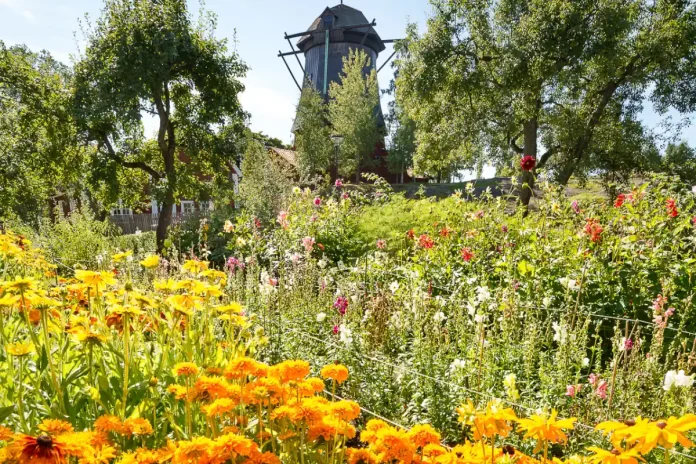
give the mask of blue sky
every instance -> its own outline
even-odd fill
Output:
[[[328,5],[327,0],[206,0],[205,7],[219,15],[218,36],[229,38],[231,48],[236,33],[236,47],[242,58],[251,68],[245,81],[246,90],[241,99],[245,109],[251,113],[251,124],[253,129],[291,142],[290,130],[299,93],[281,59],[276,57],[279,50],[287,51],[289,47],[283,36],[284,32],[291,33],[304,31],[326,6],[331,6],[340,0],[333,0]],[[78,20],[86,13],[96,18],[102,6],[101,0],[0,0],[0,39],[7,44],[24,43],[34,50],[46,49],[63,62],[69,62],[70,56],[77,51],[81,37]],[[369,20],[376,18],[378,33],[385,39],[403,37],[407,21],[416,22],[423,31],[430,9],[427,0],[347,0],[346,4],[362,10]],[[642,117],[646,123],[660,132],[665,131],[659,125],[662,118],[652,111],[648,103]],[[682,130],[681,136],[696,146],[696,123]],[[390,70],[386,67],[380,74],[380,82],[384,87],[390,78]],[[289,62],[297,75],[301,74],[296,62],[291,56]],[[391,53],[391,45],[381,56],[378,65]],[[192,11],[198,10],[198,0],[190,1]],[[673,113],[672,122],[677,123],[681,117]]]

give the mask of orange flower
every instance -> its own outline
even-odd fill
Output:
[[[196,396],[214,400],[220,398],[227,397],[229,385],[224,379],[217,377],[202,376],[195,382],[194,388],[196,392]]]
[[[269,375],[278,378],[283,383],[302,380],[310,373],[309,362],[298,360],[289,360],[272,367],[269,371]]]
[[[334,403],[331,403],[330,408],[334,415],[339,418],[346,421],[351,421],[356,419],[360,414],[360,408],[357,402],[345,400],[342,400]]]
[[[520,424],[520,428],[526,432],[524,439],[533,438],[538,441],[535,452],[538,452],[544,442],[557,443],[565,443],[567,440],[567,436],[562,430],[572,430],[577,419],[575,418],[556,420],[557,414],[557,410],[552,410],[551,416],[533,414],[530,419],[517,419],[518,424]]]
[[[248,464],[281,464],[280,458],[271,452],[266,452],[264,453],[255,453],[245,462]]]
[[[94,429],[100,432],[105,433],[109,433],[111,432],[121,434],[123,429],[123,425],[121,421],[118,417],[111,415],[104,415],[95,420]]]
[[[199,369],[194,363],[188,362],[180,362],[175,365],[172,371],[174,376],[184,376],[186,377],[191,376],[195,376],[199,373]]]
[[[262,373],[265,373],[267,366],[251,358],[245,357],[239,357],[231,361],[226,368],[224,374],[229,379],[241,379],[250,376],[256,376]]]
[[[135,435],[138,436],[142,436],[149,435],[153,433],[153,429],[150,423],[147,419],[141,418],[131,418],[133,419],[128,419],[123,422],[123,434],[129,436]]]
[[[367,449],[356,449],[348,448],[346,451],[348,464],[378,464],[378,456],[371,451]]]
[[[57,436],[62,434],[71,432],[74,430],[72,425],[66,421],[55,419],[45,419],[38,427],[38,429],[47,434],[53,436]]]
[[[234,434],[228,434],[217,438],[211,448],[211,455],[226,460],[228,459],[233,461],[239,456],[247,457],[251,456],[254,451],[258,452],[258,448],[254,441],[244,437]]]
[[[210,404],[202,408],[205,414],[209,417],[214,417],[231,412],[238,404],[238,402],[229,398],[221,398],[214,401]]]
[[[187,395],[187,390],[185,386],[174,384],[176,385],[171,385],[167,388],[167,392],[171,394],[176,398],[174,399],[181,400],[186,399]]]
[[[417,447],[422,449],[431,444],[439,444],[441,440],[441,436],[433,427],[428,424],[417,424],[412,429],[407,432],[407,436]]]
[[[35,437],[24,435],[19,435],[15,440],[13,447],[19,450],[19,455],[18,460],[19,464],[62,464],[66,463],[66,454],[60,441],[47,435],[43,435]]]
[[[336,363],[334,364],[330,364],[322,368],[321,372],[321,376],[326,379],[331,379],[335,381],[340,384],[347,380],[349,373],[348,369],[344,366],[340,364]]]

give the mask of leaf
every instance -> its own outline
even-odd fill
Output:
[[[535,267],[531,264],[525,260],[521,260],[518,264],[517,268],[521,275],[524,276],[528,275],[528,274],[533,276],[535,272]]]
[[[14,411],[15,409],[15,405],[11,405],[13,406],[3,407],[5,408],[0,408],[0,423],[4,422]]]

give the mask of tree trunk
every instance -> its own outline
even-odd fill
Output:
[[[172,222],[174,201],[174,196],[171,188],[169,187],[162,204],[162,208],[159,212],[158,222],[156,232],[156,239],[157,253],[162,254],[167,236],[168,227],[170,226]]]
[[[537,142],[538,122],[536,117],[525,122],[523,126],[523,133],[524,141],[523,156],[531,156],[537,159]],[[528,214],[530,200],[533,194],[534,184],[534,176],[533,171],[523,171],[520,188],[520,199],[523,205],[526,210],[525,214]]]
[[[360,161],[360,157],[358,154],[356,157],[356,172],[355,183],[358,184],[360,183],[361,170]]]

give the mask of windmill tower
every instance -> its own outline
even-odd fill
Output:
[[[375,30],[376,21],[369,22],[362,12],[342,3],[325,9],[312,23],[306,31],[284,36],[293,51],[286,53],[280,53],[299,90],[303,90],[284,57],[295,55],[303,74],[302,82],[304,86],[311,86],[322,94],[328,102],[329,82],[338,82],[343,68],[343,59],[349,56],[350,50],[363,50],[371,60],[367,72],[376,69],[378,73],[393,57],[394,53],[377,69],[378,55],[386,49],[386,44],[393,43],[395,40],[383,40]],[[380,105],[378,110],[378,125],[384,126],[384,118]],[[298,38],[296,50],[292,40]],[[298,55],[304,55],[304,66]]]

